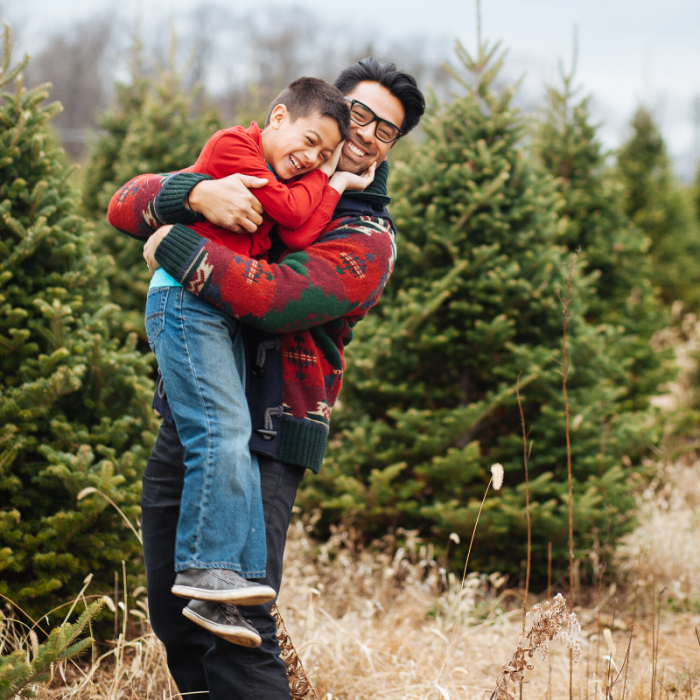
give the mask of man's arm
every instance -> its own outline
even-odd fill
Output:
[[[107,219],[111,225],[127,235],[144,240],[162,225],[178,223],[189,224],[203,220],[202,213],[206,212],[210,222],[236,232],[254,232],[262,221],[262,206],[250,189],[264,186],[268,180],[239,174],[232,175],[221,180],[213,181],[208,176],[187,171],[173,174],[149,174],[141,175],[129,181],[113,196],[108,209]]]
[[[292,332],[318,325],[357,312],[365,312],[376,303],[392,270],[395,256],[393,229],[386,219],[363,217],[349,217],[307,250],[289,254],[278,265],[248,258],[203,238],[187,227],[180,224],[160,230],[147,245],[146,259],[153,257],[161,266],[191,292],[247,324],[272,333]]]

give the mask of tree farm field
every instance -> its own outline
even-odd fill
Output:
[[[285,657],[303,662],[306,680],[294,700],[415,699],[690,699],[700,694],[700,612],[698,383],[700,324],[691,313],[700,298],[700,185],[676,184],[654,116],[640,105],[631,123],[631,136],[614,163],[602,144],[572,70],[548,91],[540,120],[531,120],[514,102],[518,88],[497,78],[506,60],[500,45],[480,41],[475,53],[457,44],[454,79],[460,94],[433,107],[423,121],[423,139],[406,143],[393,164],[390,183],[399,257],[390,282],[351,347],[322,472],[303,481],[289,535],[279,610],[296,651]],[[32,88],[22,81],[28,57],[15,64],[9,26],[0,74],[0,251],[0,505],[0,700],[18,697],[18,667],[31,671],[43,661],[46,680],[32,680],[24,698],[177,698],[162,647],[150,628],[139,530],[141,477],[159,426],[151,407],[155,370],[143,330],[143,307],[150,279],[139,246],[106,225],[105,210],[116,190],[139,173],[165,173],[191,162],[220,117],[195,110],[196,96],[172,69],[161,78],[137,70],[141,56],[135,47],[129,84],[121,86],[82,174],[74,176],[49,124],[59,111],[44,83]],[[108,609],[94,626],[85,612],[77,644],[89,645],[77,657],[69,625],[60,627],[64,648],[41,636],[66,619],[72,620],[99,598]],[[498,494],[486,485],[493,462],[504,464],[507,482]]]

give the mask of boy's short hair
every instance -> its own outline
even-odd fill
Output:
[[[390,62],[381,63],[372,57],[367,57],[343,70],[335,82],[335,86],[346,96],[361,82],[368,81],[376,82],[386,88],[401,102],[405,112],[405,118],[400,128],[404,135],[413,129],[418,123],[425,110],[425,101],[423,95],[417,86],[415,78],[404,71],[397,69],[395,64]]]
[[[350,136],[350,112],[348,103],[339,89],[323,80],[311,77],[302,77],[293,82],[279,94],[271,104],[265,122],[265,126],[269,126],[272,110],[281,103],[287,108],[292,122],[299,118],[309,117],[316,112],[335,120],[339,128],[342,141]]]

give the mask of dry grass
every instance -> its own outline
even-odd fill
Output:
[[[290,531],[285,582],[278,606],[320,699],[347,700],[365,698],[393,700],[489,699],[496,686],[496,680],[516,649],[523,622],[519,591],[506,590],[502,577],[470,574],[461,595],[459,578],[442,572],[427,546],[407,532],[408,545],[395,551],[392,539],[387,537],[374,552],[351,550],[344,533],[338,533],[321,547],[307,538],[303,524],[299,519]],[[662,609],[657,658],[657,682],[652,696],[654,633],[650,586],[643,582],[638,588],[638,611],[624,697],[633,700],[656,698],[691,698],[700,696],[700,649],[693,629],[700,624],[700,614]],[[67,698],[163,700],[175,694],[160,645],[150,633],[125,643],[121,639],[88,670],[70,662],[56,671],[53,684],[38,695],[44,700]],[[635,589],[621,593],[613,586],[605,592],[600,623],[596,608],[579,610],[581,656],[574,668],[574,698],[605,699],[604,688],[619,675],[609,697],[623,699],[624,661],[630,638]],[[526,659],[532,668],[525,670],[524,699],[568,698],[569,657],[567,648],[555,642],[546,662],[537,655]],[[659,559],[654,565],[644,560],[641,577],[648,567],[665,565]],[[452,640],[457,611],[461,611],[461,621]],[[647,527],[646,522],[632,539],[641,538]],[[451,642],[450,662],[443,668]],[[519,691],[510,684],[510,690],[517,698]],[[678,507],[674,516],[682,517]]]

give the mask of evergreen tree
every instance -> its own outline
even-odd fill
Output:
[[[700,223],[700,164],[699,162],[696,174],[694,186],[694,204],[696,219]]]
[[[143,325],[143,312],[150,276],[142,256],[142,246],[110,227],[106,222],[106,212],[111,197],[121,185],[140,173],[177,171],[193,164],[207,140],[220,126],[217,114],[200,104],[199,89],[185,90],[172,61],[170,67],[160,73],[158,79],[149,82],[142,78],[143,68],[132,69],[132,80],[130,86],[118,86],[117,100],[111,111],[106,115],[102,124],[107,133],[94,147],[91,153],[83,200],[86,211],[96,221],[97,252],[110,254],[114,262],[108,272],[112,299],[120,308],[117,319],[120,334],[135,332],[139,335],[141,349],[148,350]],[[142,62],[134,60],[131,65],[140,66]]]
[[[97,494],[78,502],[79,493],[90,486],[114,502],[134,521],[139,513],[141,471],[153,439],[154,419],[148,403],[152,387],[147,359],[135,350],[136,337],[123,344],[108,337],[108,322],[113,310],[105,280],[105,261],[91,254],[92,234],[77,213],[76,199],[68,181],[71,172],[49,133],[49,120],[61,109],[58,104],[46,105],[47,85],[25,90],[20,71],[26,61],[11,68],[11,35],[6,28],[4,61],[0,73],[0,90],[15,80],[15,87],[0,94],[0,571],[0,593],[30,612],[43,614],[60,599],[75,595],[88,572],[94,574],[97,585],[110,589],[115,571],[125,559],[132,571],[140,546],[106,498]]]
[[[542,170],[554,178],[554,184],[563,201],[557,239],[571,251],[582,250],[581,268],[587,273],[595,275],[586,317],[590,323],[609,323],[619,330],[608,351],[621,359],[634,358],[629,366],[630,378],[627,383],[631,391],[627,397],[634,408],[644,408],[661,383],[670,379],[661,355],[649,346],[652,335],[667,324],[668,319],[657,301],[650,279],[652,273],[647,254],[648,240],[642,231],[631,223],[625,212],[622,189],[606,166],[604,153],[596,136],[596,127],[591,124],[587,97],[576,102],[576,91],[572,89],[573,74],[567,75],[562,72],[562,89],[549,87],[547,91],[546,114],[536,133],[534,150]]]
[[[674,181],[664,141],[651,113],[643,107],[639,107],[631,121],[632,134],[620,150],[618,157],[618,168],[625,191],[625,206],[627,214],[651,240],[650,253],[652,257],[654,282],[660,288],[663,298],[669,303],[681,299],[693,308],[700,302],[700,238],[691,208]]]
[[[145,63],[141,38],[136,34],[127,59],[129,79],[126,83],[115,82],[116,97],[111,107],[98,118],[98,126],[102,132],[91,145],[90,154],[82,179],[82,207],[86,216],[93,219],[103,219],[118,180],[115,170],[118,163],[120,150],[129,130],[131,124],[141,111],[151,82]]]
[[[442,545],[456,532],[463,544],[452,550],[463,562],[492,464],[499,461],[506,469],[506,488],[486,499],[471,561],[475,569],[517,572],[526,555],[526,522],[522,432],[516,393],[518,380],[526,422],[534,445],[529,467],[534,571],[545,575],[549,541],[557,564],[567,562],[568,512],[565,423],[561,386],[562,311],[558,295],[566,253],[556,242],[560,226],[556,213],[563,204],[548,178],[539,176],[521,154],[522,119],[512,104],[513,89],[495,90],[493,86],[503,61],[482,45],[474,59],[460,46],[457,53],[468,71],[464,96],[434,109],[424,121],[424,139],[409,163],[396,166],[391,190],[396,198],[392,210],[398,230],[396,268],[379,305],[358,328],[359,342],[349,348],[348,369],[328,458],[319,477],[306,483],[301,500],[307,508],[320,508],[327,524],[345,515],[369,538],[393,528],[415,529]],[[625,364],[605,353],[614,330],[608,325],[586,323],[587,304],[596,287],[593,273],[574,276],[569,342],[571,367],[568,385],[573,428],[574,524],[578,552],[609,526],[612,542],[631,525],[632,498],[628,479],[634,467],[623,469],[620,464],[638,460],[652,433],[645,414],[619,408],[630,387]]]

